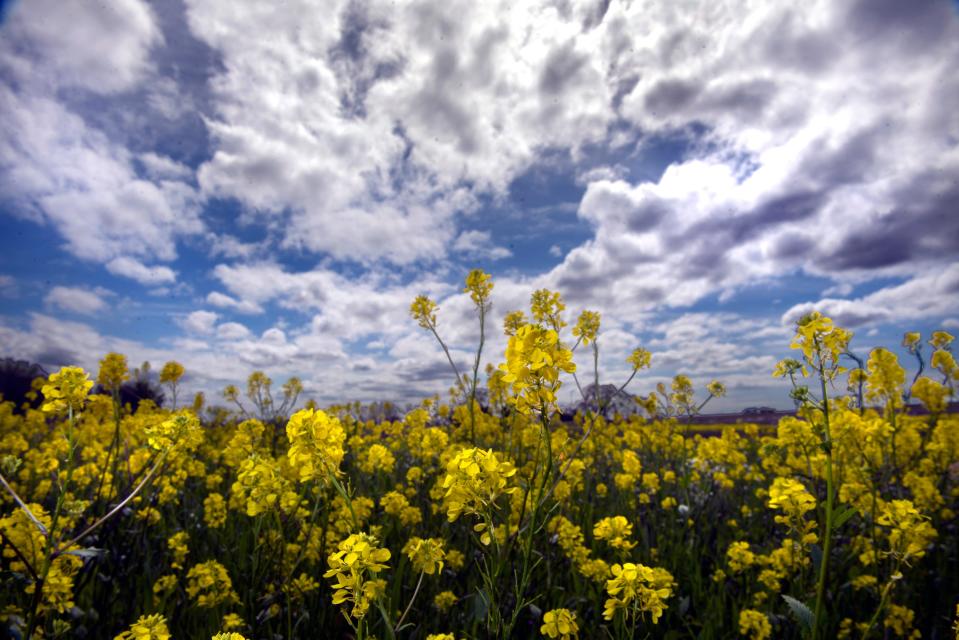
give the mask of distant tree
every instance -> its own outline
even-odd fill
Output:
[[[31,394],[33,380],[39,377],[47,377],[48,373],[41,365],[23,360],[18,360],[11,358],[2,358],[0,362],[0,394],[4,401],[12,401],[19,408],[26,402],[30,402],[30,406],[37,407],[39,403],[39,399],[35,394]]]
[[[145,362],[138,368],[134,368],[130,379],[120,387],[120,395],[121,405],[130,404],[132,411],[136,410],[142,400],[149,400],[160,406],[165,402],[165,394],[155,378],[149,362]]]

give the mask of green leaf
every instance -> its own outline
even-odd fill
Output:
[[[800,624],[805,633],[811,633],[815,624],[814,615],[808,606],[802,602],[788,595],[781,595],[789,607],[791,612]]]
[[[832,527],[834,531],[839,528],[844,524],[854,515],[858,512],[854,506],[846,506],[844,507],[840,505],[834,509],[832,517]]]

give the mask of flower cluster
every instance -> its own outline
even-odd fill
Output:
[[[576,614],[565,608],[561,608],[545,612],[543,616],[543,623],[540,629],[541,634],[550,638],[558,638],[561,640],[575,640],[578,636],[579,627],[576,621]]]
[[[329,475],[339,474],[339,468],[344,456],[345,433],[338,419],[318,410],[304,409],[293,414],[287,424],[286,431],[290,445],[288,455],[291,466],[298,470],[299,481],[318,479],[323,480]]]
[[[81,410],[94,383],[88,379],[88,375],[81,367],[63,367],[57,372],[51,375],[41,390],[45,400],[41,407],[44,412],[59,413],[70,410],[75,413]]]
[[[620,612],[628,618],[644,618],[648,615],[651,622],[656,624],[666,608],[665,602],[671,595],[675,583],[671,574],[664,569],[649,567],[641,564],[625,563],[621,564],[614,564],[611,569],[613,577],[607,581],[607,593],[610,597],[606,601],[603,617],[607,620],[612,620]]]
[[[561,385],[559,378],[560,372],[573,373],[577,369],[572,359],[572,352],[560,344],[557,331],[537,325],[528,324],[519,328],[509,340],[506,352],[506,362],[498,367],[505,373],[503,380],[511,385],[513,395],[510,400],[521,413],[539,412],[553,406],[556,401],[556,393]]]
[[[365,616],[371,603],[383,595],[386,584],[384,580],[376,578],[377,573],[388,568],[386,563],[391,557],[390,550],[378,547],[378,540],[373,536],[362,532],[353,534],[338,544],[338,550],[328,556],[329,570],[324,574],[324,578],[332,578],[332,586],[334,590],[333,604],[338,605],[348,603],[352,605],[349,609],[349,615],[358,620]]]
[[[232,582],[226,568],[214,559],[194,566],[189,571],[187,575],[187,594],[200,608],[212,608],[224,603],[235,602],[239,600],[237,595],[233,590]]]

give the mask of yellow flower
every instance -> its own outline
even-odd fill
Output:
[[[454,634],[450,633],[442,633],[440,634],[431,634],[427,635],[426,640],[456,640]]]
[[[160,614],[142,615],[136,622],[131,625],[130,629],[116,636],[114,640],[170,640],[171,637],[166,624],[166,619]]]
[[[421,327],[425,329],[430,329],[435,328],[437,319],[436,314],[437,307],[436,303],[423,294],[415,298],[410,308],[410,313],[414,320],[416,320]]]
[[[203,440],[202,429],[199,420],[191,411],[181,410],[167,419],[147,427],[145,431],[149,446],[161,452],[176,447],[180,449],[191,450],[196,448]]]
[[[940,383],[925,376],[918,378],[912,387],[911,394],[919,400],[926,407],[929,412],[934,414],[941,413],[946,409],[949,396],[952,396],[952,389],[943,385]]]
[[[362,471],[371,474],[380,471],[387,473],[391,473],[395,463],[395,458],[388,448],[380,444],[373,444],[369,448],[361,460],[359,465]]]
[[[868,373],[866,381],[866,399],[871,400],[881,399],[895,407],[901,404],[902,389],[905,383],[905,370],[899,365],[897,356],[888,350],[881,348],[872,349],[867,365]]]
[[[434,598],[433,604],[436,608],[445,613],[455,605],[458,599],[453,592],[447,590],[439,593]]]
[[[446,561],[452,570],[457,571],[461,570],[465,564],[466,557],[460,550],[452,549],[446,552]]]
[[[445,543],[442,539],[434,538],[422,539],[418,537],[411,537],[403,549],[403,553],[407,554],[410,561],[416,571],[431,575],[438,573],[443,570],[445,554],[443,548]]]
[[[915,615],[914,611],[907,607],[890,603],[887,608],[884,620],[884,626],[892,630],[898,637],[918,638],[919,634],[912,634]]]
[[[160,372],[159,380],[161,384],[176,384],[184,374],[185,370],[181,363],[174,361],[166,362]]]
[[[666,570],[659,568],[651,568],[641,564],[625,563],[612,565],[611,571],[614,577],[607,581],[607,592],[610,597],[605,603],[604,616],[605,620],[612,620],[618,612],[623,611],[627,618],[649,614],[652,623],[656,624],[666,608],[665,601],[672,593],[674,582],[672,575]]]
[[[755,555],[750,549],[749,543],[744,541],[736,541],[731,544],[727,551],[727,562],[732,573],[740,573],[756,563],[756,559]]]
[[[767,616],[759,611],[748,609],[740,610],[739,621],[739,629],[740,635],[749,635],[749,640],[765,640],[771,636],[772,628]]]
[[[879,525],[889,528],[888,536],[890,548],[888,554],[907,563],[914,558],[918,559],[924,556],[927,547],[937,535],[936,530],[928,523],[928,518],[920,514],[911,501],[907,500],[892,500],[882,506],[879,516],[876,521]]]
[[[559,638],[562,640],[575,640],[578,636],[578,626],[576,622],[576,614],[565,608],[561,608],[545,612],[543,616],[543,624],[540,629],[541,634],[550,638]]]
[[[959,373],[956,362],[951,352],[943,348],[936,350],[933,354],[930,362],[931,366],[939,371],[948,378],[956,378]]]
[[[209,528],[214,529],[222,527],[225,523],[227,515],[226,503],[223,496],[217,493],[210,493],[204,500],[204,521]]]
[[[190,535],[186,532],[179,532],[168,538],[167,544],[172,556],[170,567],[176,569],[182,568],[184,562],[189,552],[188,543]]]
[[[636,543],[628,540],[632,533],[632,526],[624,516],[615,516],[601,519],[594,526],[593,534],[595,538],[606,541],[611,547],[620,551],[628,551],[635,547]]]
[[[365,616],[371,603],[380,597],[385,591],[385,581],[376,579],[376,574],[387,568],[386,562],[390,559],[391,555],[388,549],[377,547],[378,541],[374,536],[364,533],[354,533],[338,544],[338,551],[329,555],[328,562],[330,569],[324,574],[324,578],[333,578],[333,604],[353,603],[349,614],[357,620]]]
[[[847,350],[848,344],[852,337],[852,333],[839,327],[835,327],[831,319],[814,310],[798,321],[796,334],[791,344],[791,348],[801,350],[807,363],[817,370],[822,370],[823,375],[830,379],[845,370],[839,364],[840,356]]]
[[[489,300],[493,285],[490,275],[484,272],[480,269],[472,269],[466,277],[466,286],[463,293],[469,293],[474,304],[485,311],[489,309],[490,302]]]
[[[527,323],[526,317],[523,311],[517,310],[506,314],[503,321],[504,333],[508,336],[514,335],[518,329]]]
[[[224,603],[237,602],[239,598],[232,588],[232,582],[226,569],[223,565],[213,560],[193,566],[187,574],[187,594],[196,601],[197,606],[204,608],[212,608]]]
[[[726,387],[722,382],[714,380],[707,385],[707,389],[708,393],[714,397],[718,398],[722,397],[726,395]]]
[[[337,475],[344,455],[345,433],[338,418],[329,416],[321,410],[303,409],[291,416],[286,428],[287,436],[290,443],[288,454],[290,465],[298,471],[300,481],[307,481],[313,479],[323,479],[329,474]]]
[[[903,337],[902,346],[908,349],[909,351],[914,353],[919,344],[922,335],[918,332],[906,332]]]
[[[626,361],[633,366],[634,370],[638,370],[648,368],[651,364],[651,354],[648,350],[641,348],[635,348]]]
[[[790,478],[777,477],[770,488],[768,506],[775,509],[780,509],[788,516],[801,519],[807,512],[814,509],[816,505],[815,498],[809,493],[801,482]]]
[[[176,587],[177,579],[175,575],[164,575],[157,579],[154,584],[152,589],[155,597],[160,597],[169,593]]]
[[[540,289],[533,292],[531,299],[531,311],[535,321],[540,323],[547,324],[557,331],[567,324],[561,318],[561,313],[565,310],[565,306],[559,293],[550,291],[546,289]]]
[[[43,385],[41,390],[46,400],[41,407],[43,412],[59,413],[70,409],[76,413],[83,408],[88,394],[94,384],[88,377],[87,373],[81,367],[63,367],[58,372],[51,375],[47,383]]]
[[[584,310],[579,317],[572,331],[573,336],[580,338],[583,345],[586,346],[596,339],[600,326],[600,313],[591,311]]]
[[[483,515],[485,511],[500,495],[512,492],[516,489],[508,489],[509,480],[517,471],[510,462],[500,462],[491,450],[485,451],[475,448],[462,450],[447,464],[447,472],[442,485],[445,490],[444,498],[449,522],[454,522],[462,513]],[[484,530],[481,524],[478,531],[484,531],[481,539],[485,545],[490,543],[489,532]]]
[[[808,377],[808,371],[803,363],[793,358],[785,358],[777,363],[772,376],[775,377],[790,377],[799,374],[803,377]]]
[[[222,632],[212,636],[212,640],[247,640],[244,636],[238,633],[234,632]]]
[[[572,361],[572,352],[561,345],[555,330],[545,328],[539,325],[524,325],[510,338],[506,351],[506,363],[500,364],[499,369],[505,373],[503,380],[511,385],[512,391],[515,395],[510,400],[520,412],[528,414],[552,406],[556,401],[556,391],[562,386],[558,379],[560,372],[572,373],[577,369]]]
[[[233,613],[229,613],[224,615],[220,626],[226,631],[231,631],[243,627],[244,625],[243,619],[237,614]]]
[[[944,349],[950,345],[954,341],[954,336],[945,331],[939,330],[932,333],[929,343],[934,349]]]
[[[118,353],[108,353],[100,362],[100,366],[97,381],[103,388],[112,392],[117,390],[123,382],[129,379],[128,365],[126,356]]]

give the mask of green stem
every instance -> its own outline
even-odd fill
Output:
[[[406,608],[393,629],[394,634],[398,632],[411,608],[416,598],[421,587],[424,575],[424,571],[421,571],[413,594]]]
[[[827,485],[826,508],[826,516],[822,555],[816,594],[816,601],[814,615],[813,640],[818,638],[822,620],[826,581],[828,573],[829,557],[831,549],[833,509],[833,487],[832,444],[830,430],[829,409],[824,366],[820,358],[819,370],[822,396],[824,425],[824,438],[823,443],[826,455],[826,477]]]
[[[478,371],[481,360],[481,356],[485,341],[485,309],[483,305],[480,305],[480,340],[473,368],[473,373],[470,387],[469,408],[468,406],[470,421],[470,441],[475,447],[475,411],[474,407],[478,377]]]
[[[552,452],[551,439],[548,424],[549,418],[548,409],[544,404],[541,408],[541,420],[542,432],[546,447],[546,458],[538,492],[534,500],[527,532],[526,543],[523,552],[523,565],[516,595],[516,604],[511,615],[510,620],[504,632],[503,639],[510,638],[523,605],[526,588],[529,582],[530,572],[530,559],[532,552],[533,537],[537,531],[538,516],[545,501],[547,485],[552,467]]]

